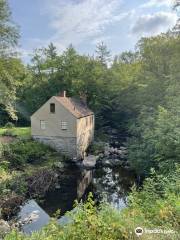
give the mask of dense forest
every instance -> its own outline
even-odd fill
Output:
[[[76,96],[85,99],[90,107],[95,112],[96,120],[96,135],[100,132],[106,133],[109,128],[117,129],[118,133],[128,136],[127,144],[128,148],[128,161],[131,167],[137,174],[145,178],[143,185],[140,189],[133,188],[129,198],[129,207],[122,213],[117,212],[105,205],[98,212],[91,197],[85,205],[80,205],[74,224],[70,224],[67,228],[58,226],[53,222],[43,231],[34,235],[32,239],[109,239],[136,239],[130,232],[132,222],[140,226],[145,223],[149,226],[154,227],[163,226],[163,228],[178,230],[179,224],[179,200],[180,141],[180,47],[179,24],[172,30],[164,34],[139,40],[133,52],[129,51],[113,56],[108,48],[103,42],[98,44],[93,56],[79,54],[71,44],[64,52],[59,53],[54,44],[50,43],[48,47],[35,50],[30,63],[26,65],[22,62],[15,50],[20,36],[18,28],[11,20],[11,14],[6,0],[0,0],[0,126],[3,127],[10,122],[17,126],[30,126],[30,115],[35,111],[52,96],[57,94],[62,90],[67,90],[69,96]],[[6,239],[31,239],[30,237],[24,237],[13,231]],[[153,239],[178,239],[177,235],[157,237]],[[0,160],[0,172],[3,171],[4,162]],[[0,186],[0,195],[4,193]],[[178,8],[179,2],[173,7]]]

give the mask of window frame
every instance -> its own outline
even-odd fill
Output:
[[[61,121],[61,130],[67,130],[68,129],[68,125],[67,121]]]
[[[46,130],[46,121],[44,120],[40,120],[40,129],[42,130]]]
[[[50,103],[50,112],[51,114],[55,114],[56,110],[55,103]]]

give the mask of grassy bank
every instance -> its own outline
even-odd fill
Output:
[[[22,138],[30,138],[31,134],[30,133],[30,127],[14,127],[12,128],[0,128],[0,136],[14,136]]]
[[[22,134],[22,131],[18,131],[20,132],[22,138],[17,137],[16,140],[10,143],[2,144],[0,146],[0,218],[8,219],[16,213],[20,204],[29,197],[38,199],[43,198],[47,191],[51,189],[55,185],[57,176],[55,164],[60,161],[64,161],[64,157],[52,149],[42,144],[29,139],[24,139],[24,136],[29,136],[26,134]]]

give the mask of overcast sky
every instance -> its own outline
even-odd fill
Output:
[[[71,42],[80,53],[93,54],[96,44],[101,41],[104,41],[113,54],[118,54],[123,51],[132,49],[133,50],[136,43],[140,37],[156,35],[162,32],[165,32],[174,25],[177,19],[176,13],[172,11],[171,6],[172,0],[88,0],[9,0],[10,5],[13,15],[13,19],[20,27],[21,35],[20,48],[24,61],[29,62],[29,54],[32,53],[33,49],[45,46],[52,42],[56,45],[59,51],[63,51]]]

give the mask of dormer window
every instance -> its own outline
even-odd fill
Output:
[[[55,103],[50,103],[50,113],[53,113],[54,115],[55,111]]]

